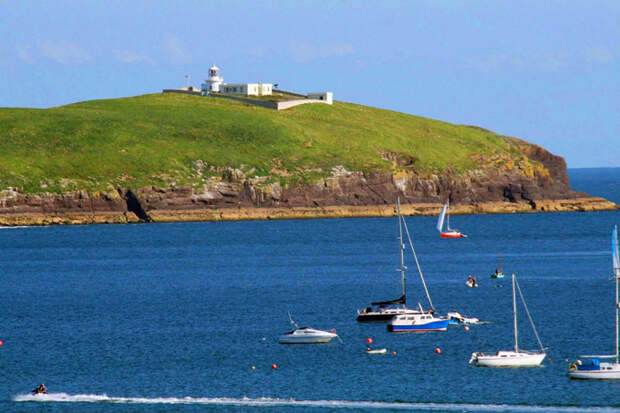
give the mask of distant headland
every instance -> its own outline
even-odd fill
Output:
[[[616,210],[617,204],[571,190],[564,160],[533,144],[476,127],[448,123],[387,110],[336,101],[331,104],[303,105],[277,111],[240,100],[180,93],[161,93],[127,98],[89,101],[48,109],[0,108],[0,154],[0,225],[27,225],[339,217],[395,215],[394,200],[400,196],[404,214],[434,215],[448,198],[454,213],[481,213]]]

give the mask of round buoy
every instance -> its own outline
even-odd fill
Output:
[[[3,342],[1,339],[0,341],[0,346],[4,345],[3,344]]]
[[[392,351],[392,354],[395,355],[398,353],[396,351]]]
[[[469,331],[469,326],[464,326],[463,330],[464,328],[464,331]]]
[[[331,331],[332,333],[336,333],[336,329],[334,327]]]
[[[251,369],[254,370],[257,368],[255,366],[251,366]]]
[[[440,354],[441,353],[441,349],[439,348],[437,348],[434,350],[436,354]]]
[[[367,338],[366,341],[366,343],[371,344],[373,342],[372,338]]]
[[[271,365],[272,370],[273,369],[277,369],[277,363],[276,365],[275,363]]]

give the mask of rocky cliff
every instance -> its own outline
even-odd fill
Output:
[[[453,213],[481,213],[600,210],[615,209],[616,205],[603,199],[571,191],[564,160],[535,145],[521,143],[520,149],[524,155],[520,163],[500,154],[477,160],[480,167],[460,174],[449,168],[438,174],[419,173],[413,168],[405,168],[399,154],[389,154],[395,164],[390,173],[349,171],[342,167],[333,167],[330,176],[313,182],[282,185],[272,176],[255,177],[245,176],[239,169],[225,168],[218,170],[219,174],[205,179],[202,185],[178,187],[109,188],[107,192],[78,191],[61,194],[23,194],[12,188],[0,193],[0,223],[7,225],[64,223],[130,222],[315,217],[394,215],[393,202],[399,196],[407,214],[437,214],[445,199],[451,199]]]

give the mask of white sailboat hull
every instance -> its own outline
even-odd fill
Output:
[[[520,352],[510,351],[499,351],[493,355],[486,355],[483,353],[473,353],[469,363],[475,362],[477,366],[484,367],[524,367],[539,366],[547,355],[544,353],[530,352],[518,351]]]
[[[600,363],[600,369],[594,370],[581,370],[576,366],[569,369],[568,376],[572,379],[602,380],[620,380],[620,364],[614,363]]]

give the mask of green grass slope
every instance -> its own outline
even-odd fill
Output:
[[[332,166],[341,165],[350,170],[389,171],[396,167],[424,172],[438,172],[451,165],[458,172],[476,167],[477,154],[508,153],[512,157],[518,157],[513,140],[481,129],[457,125],[396,112],[340,102],[332,106],[320,104],[304,105],[279,112],[221,98],[209,98],[171,93],[146,95],[128,98],[90,101],[49,109],[28,109],[0,108],[0,190],[14,186],[27,193],[56,192],[79,189],[100,190],[114,186],[139,188],[148,185],[184,185],[198,182],[207,175],[220,173],[225,166],[240,168],[253,176],[267,176],[287,182],[311,181],[316,177],[329,175]],[[397,166],[390,154],[406,161]]]

